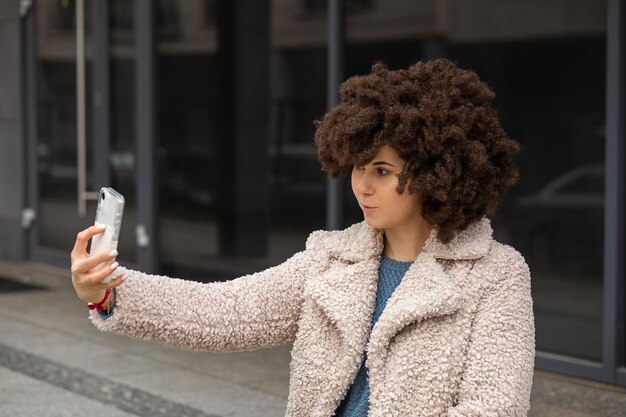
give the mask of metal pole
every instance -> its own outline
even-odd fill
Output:
[[[109,185],[110,181],[110,77],[109,63],[110,51],[109,9],[111,5],[106,1],[93,1],[92,5],[93,39],[93,81],[94,91],[93,114],[93,152],[93,189],[98,190],[103,186]]]
[[[77,136],[77,159],[78,171],[77,175],[78,197],[78,212],[80,217],[84,217],[86,213],[86,201],[84,197],[86,185],[86,126],[85,103],[85,44],[84,21],[84,0],[77,0],[75,12],[76,28],[76,88]]]
[[[623,303],[624,273],[624,253],[625,249],[624,238],[624,215],[625,207],[624,200],[626,155],[624,109],[625,72],[624,59],[624,6],[620,0],[609,0],[607,11],[607,47],[606,124],[605,168],[604,253],[603,358],[603,373],[608,381],[615,383],[620,359],[618,355],[623,354],[624,335],[623,331],[624,319]]]
[[[35,167],[37,163],[36,152],[37,147],[35,129],[36,124],[35,87],[35,42],[36,36],[33,9],[34,5],[30,3],[20,2],[20,66],[21,100],[20,104],[21,118],[20,126],[23,140],[24,164],[22,174],[25,180],[24,211],[28,210],[32,214],[31,219],[36,221],[36,209],[38,205],[37,198],[38,180]],[[22,261],[33,258],[33,250],[36,246],[39,234],[39,225],[35,222],[34,227],[30,224],[22,224],[27,226],[24,231],[24,243],[22,247],[23,252]]]
[[[330,110],[339,103],[339,88],[344,76],[345,23],[345,9],[343,0],[328,0],[328,52],[327,56],[328,66],[328,76],[327,106]],[[327,228],[331,230],[340,229],[342,222],[343,204],[342,191],[344,182],[342,178],[333,179],[328,175],[327,182],[327,205],[326,209],[327,217]]]
[[[136,91],[137,137],[136,156],[137,164],[137,202],[138,222],[136,226],[136,231],[138,250],[138,264],[141,269],[147,272],[155,272],[158,264],[157,254],[156,217],[157,203],[155,185],[155,175],[154,162],[156,137],[155,120],[156,107],[155,80],[155,69],[154,4],[152,0],[135,0],[135,19],[136,49],[137,62],[135,69]]]
[[[86,176],[87,176],[86,157],[86,88],[85,49],[84,0],[77,0],[75,13],[76,21],[76,92],[77,104],[76,108],[77,116],[77,176],[78,198],[78,215],[83,218],[86,214],[86,203],[87,199],[96,200],[99,193],[87,191]]]

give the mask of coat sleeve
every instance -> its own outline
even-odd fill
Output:
[[[458,403],[447,411],[447,417],[519,417],[526,416],[529,409],[535,356],[535,331],[529,269],[522,255],[511,247],[503,245],[504,255],[497,258],[495,267],[498,277],[481,299],[474,322],[466,364],[459,389]]]
[[[273,346],[290,342],[294,339],[301,306],[304,281],[314,262],[307,250],[297,253],[282,264],[254,274],[243,276],[228,282],[201,283],[143,273],[119,267],[115,274],[125,273],[126,281],[118,287],[115,310],[109,318],[103,320],[94,309],[90,314],[90,319],[98,329],[118,333],[183,349],[214,351],[243,351]]]

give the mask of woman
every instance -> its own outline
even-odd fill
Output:
[[[341,85],[341,103],[317,121],[315,139],[322,168],[334,176],[351,174],[352,188],[365,220],[340,231],[315,231],[307,238],[306,248],[278,266],[224,283],[202,284],[128,270],[113,263],[100,272],[90,272],[96,265],[113,262],[117,253],[87,255],[87,241],[100,231],[93,226],[79,233],[72,255],[72,279],[79,298],[99,306],[89,317],[98,328],[187,349],[218,351],[251,350],[293,342],[287,416],[525,416],[528,410],[535,352],[530,273],[523,257],[512,247],[493,241],[491,222],[499,198],[519,177],[511,157],[520,147],[506,135],[491,104],[495,94],[473,72],[459,69],[450,61],[441,59],[429,62],[419,62],[405,70],[390,71],[381,63],[374,65],[370,74],[351,78]],[[117,278],[105,286],[98,282],[111,273]],[[104,297],[109,288],[118,289]]]

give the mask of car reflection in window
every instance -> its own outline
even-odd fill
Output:
[[[604,166],[599,164],[581,166],[566,172],[550,180],[535,193],[521,197],[516,202],[514,217],[514,230],[512,238],[522,251],[526,253],[535,268],[544,268],[561,272],[596,273],[601,272],[603,248]]]

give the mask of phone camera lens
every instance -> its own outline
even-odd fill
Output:
[[[101,199],[104,200],[106,198],[106,194],[104,193],[101,194]]]

